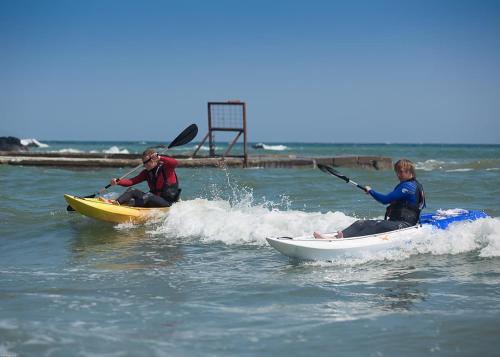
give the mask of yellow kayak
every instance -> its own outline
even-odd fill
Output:
[[[67,194],[63,196],[67,202],[73,209],[81,214],[98,220],[116,223],[126,223],[130,222],[135,223],[142,223],[150,219],[159,213],[164,213],[169,211],[170,207],[158,208],[147,208],[124,206],[103,201],[96,198],[80,198]]]

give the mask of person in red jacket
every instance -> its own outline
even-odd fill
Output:
[[[142,159],[144,166],[144,170],[134,177],[130,179],[121,179],[113,178],[110,183],[112,185],[117,185],[129,187],[123,194],[119,196],[116,202],[121,205],[123,204],[131,206],[142,207],[168,207],[178,200],[180,195],[181,190],[178,184],[178,180],[175,169],[178,164],[177,160],[171,157],[165,156],[161,156],[153,149],[148,149],[143,152]],[[147,181],[150,191],[145,193],[135,188],[130,187],[144,181]]]

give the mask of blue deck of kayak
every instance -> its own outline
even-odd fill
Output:
[[[466,221],[473,221],[480,218],[487,218],[488,216],[485,212],[478,210],[463,210],[455,215],[443,215],[436,212],[423,214],[421,216],[420,223],[425,224],[429,224],[438,228],[442,229],[446,229],[448,225],[455,222]]]

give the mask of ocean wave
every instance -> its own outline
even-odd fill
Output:
[[[244,244],[266,246],[266,237],[312,235],[313,231],[334,232],[342,229],[353,223],[357,218],[346,215],[341,212],[306,212],[279,208],[280,204],[265,201],[260,203],[255,202],[251,193],[247,192],[240,200],[232,201],[219,198],[211,199],[201,198],[180,202],[173,206],[168,215],[160,224],[156,222],[149,233],[155,236],[178,237],[188,240],[194,240],[206,243],[221,242],[230,245]],[[500,218],[488,218],[470,222],[457,222],[452,224],[445,230],[437,229],[430,226],[425,226],[417,232],[410,242],[405,242],[393,249],[385,251],[369,253],[357,258],[344,258],[335,263],[355,265],[370,261],[391,260],[402,260],[418,254],[431,254],[435,255],[458,254],[475,251],[479,257],[500,257]]]
[[[77,149],[71,148],[66,148],[58,150],[55,152],[64,153],[84,153],[85,151]]]
[[[299,235],[312,234],[313,230],[320,229],[330,231],[339,229],[352,223],[355,219],[340,212],[322,214],[290,210],[283,211],[272,207],[269,203],[254,205],[243,202],[235,205],[228,201],[222,200],[195,199],[188,201],[182,201],[173,206],[163,224],[150,233],[164,235],[182,237],[188,239],[200,239],[206,242],[220,241],[229,244],[236,244],[249,243],[259,245],[266,245],[266,237],[282,235]]]
[[[35,146],[41,148],[45,148],[49,147],[49,145],[38,141],[39,140],[32,138],[28,138],[30,139],[21,139],[20,141],[23,146]]]
[[[446,170],[446,172],[465,172],[474,171],[474,169],[470,168],[462,168],[458,169],[454,169]]]
[[[209,151],[209,146],[206,145],[202,145],[199,150],[204,151]],[[193,150],[196,150],[197,149],[198,145],[194,145],[193,148]]]
[[[276,151],[280,151],[287,150],[288,148],[287,146],[283,145],[265,145],[262,147],[266,150]]]
[[[288,149],[288,147],[284,145],[267,145],[262,143],[258,143],[253,145],[253,148],[258,149],[262,149],[272,151],[283,151]]]
[[[431,159],[421,162],[417,162],[415,165],[417,170],[429,171],[438,170],[442,170],[446,172],[466,172],[480,170],[484,170],[491,171],[500,169],[500,159],[493,159],[479,160],[458,162],[456,161],[442,161]]]
[[[432,171],[436,169],[442,169],[446,162],[432,159],[421,162],[417,162],[414,167],[418,170],[428,171]]]
[[[118,154],[127,154],[130,152],[126,149],[120,149],[120,148],[116,146],[113,146],[108,149],[106,149],[102,151],[103,153]]]

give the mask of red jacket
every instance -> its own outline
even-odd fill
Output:
[[[148,171],[146,170],[141,171],[138,175],[130,179],[122,179],[117,183],[121,186],[128,187],[147,180],[150,192],[160,195],[163,189],[164,185],[164,177],[167,177],[167,185],[173,185],[177,183],[177,179],[176,174],[174,169],[178,164],[177,160],[171,157],[160,156],[160,161],[157,166],[150,171],[148,176]],[[155,180],[156,182],[156,188],[155,185]]]

